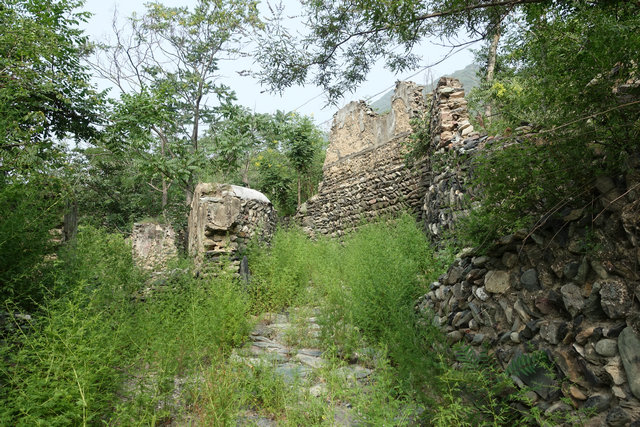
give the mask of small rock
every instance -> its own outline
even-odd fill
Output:
[[[567,222],[574,221],[581,218],[583,213],[583,209],[574,209],[567,215],[562,219]]]
[[[571,407],[565,403],[561,401],[553,404],[550,407],[545,410],[545,414],[549,416],[555,413],[562,413],[571,411]]]
[[[518,257],[515,253],[507,252],[503,254],[502,259],[502,263],[508,268],[513,268],[518,262]]]
[[[453,344],[460,341],[463,337],[461,332],[456,330],[453,331],[448,333],[447,336],[447,340],[449,344]]]
[[[602,308],[609,318],[614,319],[620,319],[625,317],[631,308],[633,301],[624,282],[620,279],[610,279],[606,280],[600,280],[593,285],[600,285],[600,298]]]
[[[484,282],[486,290],[491,293],[505,293],[510,287],[510,276],[508,272],[500,270],[493,270],[488,272],[485,276]]]
[[[514,240],[515,236],[513,235],[508,235],[501,237],[499,240],[499,244],[503,245],[507,245],[512,243]]]
[[[584,409],[592,409],[599,413],[609,408],[611,400],[611,396],[607,394],[596,394],[589,397],[585,402],[583,406]]]
[[[619,406],[616,406],[609,411],[606,418],[606,422],[609,427],[624,427],[628,425],[632,420],[630,415]]]
[[[619,386],[613,386],[611,389],[614,396],[619,399],[626,399],[629,397],[623,388]]]
[[[561,297],[556,291],[550,290],[543,295],[536,297],[534,304],[537,309],[544,315],[554,314],[558,314],[564,305]]]
[[[578,271],[580,264],[574,261],[566,264],[565,265],[563,269],[563,276],[569,280],[573,279],[578,273]]]
[[[489,261],[491,259],[487,256],[478,256],[480,257],[476,257],[472,258],[472,262],[475,267],[482,267],[485,263]]]
[[[618,356],[612,357],[604,368],[606,372],[610,375],[612,380],[615,385],[620,386],[626,382],[626,378],[625,373],[622,366],[621,358]]]
[[[548,321],[549,322],[542,323],[540,327],[540,336],[545,340],[551,344],[555,345],[560,342],[559,336],[559,332],[560,322]]]
[[[596,343],[595,350],[599,355],[606,357],[612,357],[616,355],[617,351],[617,344],[616,340],[612,339],[602,339]]]
[[[521,299],[518,299],[514,305],[514,309],[518,314],[522,320],[522,321],[526,323],[530,321],[531,320],[529,315],[526,309],[524,304]]]
[[[610,177],[601,176],[597,178],[596,179],[595,186],[601,194],[605,194],[609,192],[615,188],[615,185],[613,181]]]
[[[596,273],[600,279],[605,279],[609,278],[609,274],[601,263],[593,259],[590,263],[591,267]]]
[[[618,339],[618,348],[631,390],[633,394],[636,398],[640,399],[640,337],[635,333],[631,327],[626,327],[621,333]]]
[[[513,343],[517,343],[516,344],[521,342],[520,337],[518,332],[513,332],[510,334],[510,338]]]
[[[483,342],[485,337],[484,334],[478,333],[479,334],[475,334],[471,342],[471,345],[479,345]]]
[[[483,287],[478,287],[475,292],[475,296],[482,301],[486,301],[489,297],[489,295],[485,292],[485,288]]]
[[[585,305],[585,301],[582,295],[580,288],[574,284],[570,283],[561,287],[561,292],[564,305],[567,311],[574,317],[581,312]]]
[[[448,285],[452,285],[456,283],[462,278],[462,274],[463,270],[461,267],[454,267],[449,271],[446,282]]]
[[[596,327],[589,327],[585,329],[584,329],[577,334],[575,338],[576,342],[579,344],[584,345],[589,338],[593,335],[595,328]]]
[[[569,394],[574,398],[578,400],[583,401],[587,399],[587,397],[577,386],[573,385],[572,384],[569,388]]]
[[[578,268],[578,271],[576,275],[573,280],[579,284],[584,284],[586,280],[587,276],[589,272],[589,264],[586,257],[583,257],[583,258]]]
[[[316,357],[301,353],[298,353],[295,357],[295,359],[312,368],[320,368],[326,365],[326,361],[322,358]]]
[[[532,268],[525,271],[521,276],[520,281],[524,288],[530,291],[535,291],[540,289],[538,278],[538,274],[536,269]]]

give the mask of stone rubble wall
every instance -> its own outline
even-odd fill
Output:
[[[554,364],[557,373],[555,379],[541,368],[532,374],[518,373],[514,379],[518,385],[532,387],[536,392],[530,395],[541,409],[547,412],[584,410],[596,413],[585,425],[596,426],[629,426],[632,420],[640,421],[640,256],[640,172],[620,179],[599,178],[596,183],[598,204],[591,211],[580,209],[564,212],[564,219],[550,220],[532,234],[525,232],[503,237],[485,256],[475,256],[471,250],[462,253],[444,276],[431,285],[431,291],[419,300],[416,307],[427,319],[444,329],[450,343],[465,342],[477,348],[486,345],[505,368],[523,355],[542,350]],[[560,399],[567,398],[570,405]]]
[[[146,270],[151,271],[159,271],[166,267],[168,261],[177,256],[176,237],[175,233],[170,224],[151,223],[134,223],[131,238],[133,257],[137,265]]]
[[[274,232],[276,221],[276,212],[273,206],[266,196],[255,190],[234,185],[211,183],[199,183],[195,190],[188,222],[188,253],[195,258],[197,264],[228,259],[235,262],[239,261],[238,255],[243,251],[250,240],[257,234],[260,241],[268,241]]]
[[[428,182],[422,203],[422,218],[425,230],[432,240],[436,242],[443,238],[445,233],[453,230],[458,219],[466,215],[473,201],[474,192],[470,183],[472,175],[471,160],[483,147],[487,137],[482,137],[475,131],[469,120],[469,115],[462,85],[457,79],[444,77],[439,80],[431,98],[430,121],[431,144],[428,154],[429,167],[427,172],[426,181]]]
[[[323,181],[319,187],[318,193],[306,202],[295,216],[309,233],[340,235],[362,222],[380,216],[395,214],[404,209],[410,209],[419,213],[424,190],[422,179],[425,173],[425,162],[421,162],[410,169],[405,166],[405,148],[403,144],[411,134],[411,119],[424,113],[426,103],[424,88],[413,83],[398,82],[392,101],[392,110],[380,116],[363,102],[352,102],[335,115],[323,170]]]

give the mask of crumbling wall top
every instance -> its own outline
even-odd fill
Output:
[[[324,164],[325,168],[331,165],[351,156],[387,143],[396,137],[403,136],[411,131],[410,120],[416,111],[424,111],[424,87],[411,82],[398,82],[392,100],[391,110],[384,114],[377,114],[363,101],[349,103],[335,114],[330,136],[330,144],[327,150]]]

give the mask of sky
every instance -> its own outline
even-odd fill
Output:
[[[292,87],[286,90],[282,95],[271,94],[252,77],[238,75],[237,71],[257,67],[250,58],[220,63],[222,81],[235,91],[239,103],[259,113],[273,113],[278,110],[293,111],[312,116],[315,122],[327,131],[330,127],[332,118],[338,109],[352,101],[373,97],[372,102],[392,88],[397,80],[409,80],[423,84],[431,79],[463,68],[473,61],[473,53],[467,48],[430,69],[408,78],[418,70],[396,75],[379,65],[375,66],[365,82],[353,93],[346,93],[343,99],[339,101],[337,106],[326,106],[326,100],[322,88],[312,85]],[[94,41],[107,41],[112,34],[111,25],[115,10],[121,23],[134,12],[142,14],[147,0],[87,0],[83,9],[94,14],[84,26],[86,32]],[[441,41],[436,40],[434,44],[426,40],[416,51],[422,58],[421,68],[439,61],[445,56],[449,49],[438,45]],[[189,6],[195,4],[196,0],[160,0],[165,6]],[[298,0],[283,0],[288,15],[294,15],[299,11]],[[300,23],[292,19],[291,23],[293,30],[302,30]],[[100,89],[107,87],[107,82],[98,82]],[[266,2],[260,6],[261,11],[267,11]]]

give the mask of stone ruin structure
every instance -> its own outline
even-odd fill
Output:
[[[131,239],[134,262],[147,271],[159,271],[163,269],[169,260],[177,256],[176,237],[175,233],[171,225],[152,222],[134,223]]]
[[[424,188],[421,178],[424,174],[423,163],[419,163],[412,169],[406,168],[404,155],[407,151],[403,145],[412,133],[411,119],[424,113],[427,100],[424,93],[424,88],[413,83],[399,82],[393,95],[391,111],[380,116],[363,102],[352,102],[335,114],[323,170],[323,180],[316,195],[307,201],[298,212],[297,217],[309,233],[339,235],[362,221],[408,209],[419,212]]]
[[[380,115],[376,113],[362,101],[349,103],[335,115],[323,170],[323,179],[318,192],[298,211],[297,218],[309,233],[339,235],[361,222],[407,209],[423,220],[427,231],[432,237],[439,238],[445,230],[452,228],[455,220],[467,211],[470,197],[467,184],[469,176],[468,163],[449,162],[436,169],[433,164],[436,155],[458,157],[476,150],[486,138],[481,138],[470,123],[462,85],[457,79],[441,78],[433,95],[425,95],[424,87],[408,82],[398,82],[393,96],[391,112]],[[428,158],[418,161],[411,169],[406,166],[407,143],[412,133],[412,119],[422,118],[426,114],[430,114],[431,145]]]
[[[208,261],[217,261],[228,259],[235,263],[239,263],[239,257],[249,241],[255,236],[262,240],[268,240],[274,231],[276,222],[276,213],[274,207],[266,196],[255,190],[234,185],[210,183],[202,183],[197,185],[195,190],[188,222],[188,252],[196,261],[201,266]]]
[[[529,396],[537,407],[548,415],[557,411],[571,413],[580,410],[587,426],[640,426],[640,248],[640,173],[636,172],[616,180],[605,177],[597,178],[594,191],[595,205],[593,209],[567,209],[560,219],[549,218],[532,233],[525,230],[502,238],[482,256],[468,249],[462,252],[445,275],[431,285],[431,290],[418,301],[416,308],[427,322],[432,322],[443,329],[450,343],[462,342],[479,349],[486,346],[504,368],[526,364],[537,354],[542,354],[553,366],[552,373],[538,366],[534,372],[515,372],[513,378],[517,385],[533,388]]]
[[[601,177],[596,180],[593,191],[594,205],[587,209],[567,209],[561,218],[548,218],[533,231],[524,230],[502,238],[482,256],[471,249],[464,250],[449,269],[416,304],[416,311],[422,315],[423,321],[435,324],[444,330],[450,343],[464,343],[478,350],[486,347],[503,368],[522,366],[544,356],[552,366],[551,372],[538,365],[533,371],[513,369],[512,377],[518,386],[531,388],[528,396],[534,405],[548,415],[558,412],[574,414],[579,410],[585,426],[640,427],[640,232],[640,161],[636,161],[635,172],[619,177]],[[408,83],[398,83],[391,114],[378,116],[363,103],[351,103],[335,116],[324,169],[323,184],[318,193],[297,216],[306,228],[320,234],[340,234],[360,220],[398,211],[403,204],[419,209],[418,216],[431,239],[437,244],[473,204],[477,189],[471,188],[472,160],[494,138],[476,133],[470,123],[462,86],[456,79],[442,78],[430,98],[423,96],[421,87]],[[404,167],[402,142],[410,136],[410,118],[429,113],[431,139],[427,157],[414,171]]]

